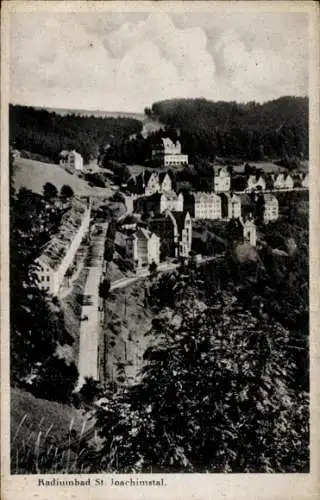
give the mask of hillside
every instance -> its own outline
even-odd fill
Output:
[[[49,447],[53,449],[64,449],[68,450],[69,442],[69,436],[71,433],[73,442],[79,442],[80,436],[85,437],[86,441],[92,438],[94,434],[92,427],[93,424],[83,412],[73,407],[34,397],[30,393],[20,389],[12,388],[11,391],[11,458],[12,473],[22,473],[29,472],[35,467],[37,450],[40,456],[43,452],[48,453]],[[61,466],[67,470],[71,463],[64,462],[61,452],[58,452],[57,461],[61,458]],[[40,457],[39,464],[41,471],[41,459]]]
[[[10,144],[19,150],[26,150],[32,153],[41,155],[50,159],[54,163],[58,163],[60,152],[64,149],[76,149],[83,157],[85,163],[89,163],[91,159],[95,159],[104,149],[107,145],[114,141],[119,141],[131,135],[141,132],[142,126],[141,120],[129,117],[99,117],[75,114],[59,114],[41,109],[36,109],[31,107],[15,105],[9,105]]]
[[[245,104],[234,102],[215,102],[204,99],[170,99],[154,103],[151,108],[146,111],[149,116],[160,121],[173,130],[180,129],[180,140],[184,151],[192,156],[198,155],[212,157],[217,155],[240,157],[252,160],[262,160],[267,157],[274,158],[295,155],[308,158],[308,98],[287,96],[261,104],[253,101]]]
[[[36,193],[42,193],[43,185],[47,182],[51,182],[60,190],[61,186],[65,184],[71,187],[76,195],[80,196],[95,195],[103,195],[107,197],[111,195],[112,191],[108,188],[90,187],[86,181],[78,177],[74,174],[72,175],[57,165],[55,164],[50,164],[24,158],[20,158],[16,160],[13,172],[14,172],[14,181],[15,187],[18,191],[21,187],[25,187]]]

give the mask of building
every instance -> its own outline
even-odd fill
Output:
[[[207,192],[198,192],[194,193],[188,197],[188,204],[187,208],[192,216],[196,219],[211,219],[209,220],[221,219],[221,200],[219,196],[213,192],[205,193]]]
[[[162,172],[159,174],[154,172],[147,174],[147,172],[144,172],[145,178],[146,178],[144,186],[144,192],[147,196],[158,192],[161,193],[172,192],[172,181],[170,175],[166,172]]]
[[[161,243],[160,247],[161,249],[161,257],[188,257],[191,250],[192,240],[192,222],[191,217],[188,211],[178,212],[174,212],[167,210],[162,214],[153,217],[149,222],[149,229],[159,236]]]
[[[165,167],[175,167],[189,164],[188,163],[188,155],[182,154],[180,141],[173,142],[170,138],[166,137],[167,138],[161,138],[159,142],[153,146],[152,151],[152,161],[155,163]]]
[[[247,219],[243,224],[243,240],[249,242],[251,246],[256,246],[257,237],[257,233],[256,226],[253,220],[251,219]]]
[[[235,218],[241,218],[241,200],[240,196],[235,195],[231,195],[233,196],[229,197],[229,212],[228,216],[230,219]]]
[[[192,243],[192,220],[190,215],[188,211],[181,212],[172,212],[176,222],[178,233],[179,246],[178,247],[178,257],[189,257],[191,251]]]
[[[301,187],[308,189],[309,187],[309,174],[306,174],[302,181],[301,185],[303,186]]]
[[[172,181],[171,177],[168,172],[161,172],[159,175],[157,172],[149,170],[145,170],[136,176],[131,178],[128,183],[128,186],[131,191],[137,194],[144,194],[147,196],[157,193],[168,192],[172,191]]]
[[[227,167],[222,167],[218,172],[218,173],[214,175],[214,190],[216,193],[225,192],[229,192],[231,187],[231,177]]]
[[[279,216],[279,206],[278,199],[273,195],[269,193],[268,193],[264,195],[264,222],[267,222],[277,220]]]
[[[160,260],[160,238],[154,233],[144,228],[139,228],[136,233],[132,235],[127,237],[126,242],[126,249],[128,257],[132,260],[137,268],[147,267],[152,263],[159,264]]]
[[[265,191],[266,187],[266,182],[262,175],[258,175],[252,174],[248,177],[246,190],[249,191],[257,191],[255,190],[261,191]]]
[[[62,218],[59,232],[45,245],[41,254],[35,261],[38,267],[36,272],[40,289],[44,290],[53,295],[57,295],[62,282],[67,270],[70,266],[81,243],[89,228],[90,220],[91,205],[89,201],[86,202],[76,198],[73,198],[71,207],[68,211]]]
[[[275,177],[274,182],[274,189],[285,190],[292,190],[294,186],[294,181],[291,175],[289,174],[280,173]]]
[[[74,150],[70,151],[63,150],[60,154],[60,159],[59,163],[62,167],[71,169],[72,170],[78,170],[82,171],[83,169],[83,159],[81,155]]]

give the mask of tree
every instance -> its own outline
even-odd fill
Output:
[[[151,334],[157,337],[157,345],[149,347],[143,356],[146,362],[141,383],[117,394],[106,402],[102,410],[97,412],[97,423],[104,441],[99,457],[105,471],[132,472],[270,472],[289,472],[308,470],[308,403],[306,393],[296,393],[288,387],[292,369],[292,359],[286,347],[288,333],[278,324],[263,323],[244,311],[225,302],[220,315],[212,312],[194,297],[193,305],[187,300],[184,307],[180,307],[174,323],[169,317],[153,323]]]
[[[59,401],[63,403],[67,403],[71,401],[72,393],[78,378],[78,371],[76,366],[74,363],[66,364],[65,360],[54,356],[46,361],[41,367],[32,388],[32,392],[38,397],[50,400]]]
[[[72,188],[68,185],[63,185],[61,188],[60,193],[60,197],[64,199],[68,199],[73,197],[74,196],[74,192]]]
[[[48,182],[44,184],[43,189],[43,195],[46,200],[52,200],[52,199],[57,197],[58,193],[56,186],[49,182]]]
[[[149,270],[151,277],[155,277],[156,276],[158,272],[158,268],[157,264],[153,261],[152,262],[149,266]]]
[[[106,279],[104,279],[99,285],[99,296],[104,300],[108,298],[111,284],[110,285],[110,280]]]

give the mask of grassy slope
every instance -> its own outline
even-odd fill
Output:
[[[56,164],[49,164],[27,159],[21,158],[16,161],[14,169],[15,185],[17,190],[23,187],[25,187],[37,193],[42,193],[43,185],[47,182],[51,182],[60,190],[61,186],[65,184],[69,185],[78,196],[94,195],[98,195],[102,194],[108,197],[112,192],[107,188],[90,187],[86,181],[78,177],[74,174],[70,174]]]
[[[22,473],[32,469],[34,462],[34,456],[35,450],[38,444],[40,451],[48,449],[48,438],[55,447],[63,448],[68,447],[68,434],[73,428],[76,432],[78,437],[82,435],[89,440],[92,436],[94,431],[90,430],[92,424],[81,411],[69,406],[35,397],[29,393],[20,389],[11,388],[11,441],[12,473]],[[31,469],[25,465],[26,454],[28,449],[31,451],[30,464]]]

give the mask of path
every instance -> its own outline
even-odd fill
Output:
[[[83,385],[85,377],[91,377],[98,380],[98,354],[100,338],[100,322],[99,301],[99,285],[103,269],[104,242],[108,224],[106,223],[101,225],[103,229],[101,233],[92,237],[92,257],[90,265],[88,268],[88,275],[84,291],[84,296],[81,314],[82,318],[87,317],[87,320],[82,320],[80,324],[80,339],[78,368],[79,375],[78,384],[78,389]]]

